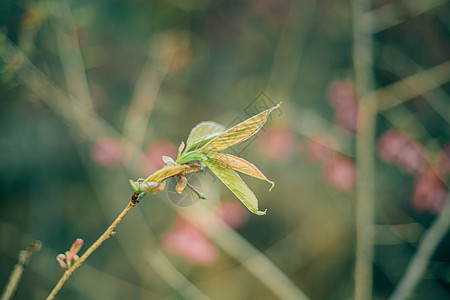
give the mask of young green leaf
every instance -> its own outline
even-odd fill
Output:
[[[225,127],[215,122],[211,121],[206,121],[200,123],[193,128],[190,133],[187,140],[186,145],[186,151],[205,142],[216,136],[224,131]]]
[[[235,171],[222,162],[215,160],[211,158],[204,161],[207,167],[228,187],[239,200],[252,212],[258,215],[265,215],[267,211],[258,211],[258,201],[256,197],[252,191],[248,187],[245,183]]]
[[[166,156],[162,156],[163,161],[167,164],[170,165],[177,165],[177,163],[170,157]]]
[[[232,146],[249,138],[259,131],[266,122],[268,117],[270,113],[279,107],[281,103],[260,113],[240,123],[220,134],[216,137],[202,146],[199,150],[204,152],[209,151],[220,151]]]
[[[181,165],[177,164],[175,165],[167,165],[155,172],[145,179],[143,183],[151,181],[160,182],[168,178],[178,174],[184,174],[196,172],[200,171],[201,167],[200,165],[196,164],[187,164]]]
[[[271,187],[269,191],[274,187],[274,182],[267,179],[267,178],[256,166],[242,158],[234,156],[229,154],[209,152],[205,154],[214,160],[219,161],[223,163],[229,167],[235,170],[254,177],[264,180],[270,183]]]
[[[179,158],[178,157],[176,162],[179,164],[183,164],[188,163],[195,160],[202,161],[205,159],[205,155],[204,154],[197,151],[193,151],[184,154],[180,157]]]
[[[179,146],[178,150],[177,159],[181,156],[182,151],[184,150],[185,146],[184,142],[182,141]]]

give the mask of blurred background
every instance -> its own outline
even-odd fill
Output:
[[[433,231],[433,222],[445,213],[450,167],[450,84],[450,4],[442,0],[373,0],[367,10],[358,10],[352,1],[288,0],[214,1],[45,1],[9,0],[0,2],[0,285],[3,290],[19,253],[37,239],[43,242],[41,251],[34,253],[15,294],[15,299],[41,299],[47,296],[63,272],[54,257],[68,250],[77,237],[85,241],[82,254],[126,206],[133,192],[127,180],[145,177],[162,166],[162,154],[175,158],[178,146],[199,121],[213,120],[229,127],[283,100],[282,108],[272,114],[263,130],[255,137],[227,151],[253,162],[276,186],[269,194],[269,184],[241,175],[259,199],[260,210],[269,209],[266,216],[254,216],[209,172],[193,175],[188,179],[209,197],[205,202],[185,193],[179,199],[168,190],[144,198],[118,226],[116,235],[95,251],[60,291],[60,299],[299,299],[304,295],[312,299],[352,299],[354,294],[357,233],[355,186],[357,182],[356,138],[359,95],[376,96],[374,141],[366,150],[374,156],[373,211],[373,248],[371,294],[374,299],[386,299],[393,293],[422,241],[431,232],[436,240],[425,260],[429,263],[410,295],[411,299],[450,299],[450,238],[447,223]],[[364,70],[374,84],[361,90],[355,81],[353,47],[359,44],[369,50],[368,69]],[[369,39],[359,39],[358,32]]]

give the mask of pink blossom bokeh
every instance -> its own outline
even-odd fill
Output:
[[[423,212],[427,211],[433,214],[439,213],[442,209],[445,203],[448,192],[442,180],[448,172],[449,162],[446,147],[442,150],[437,163],[434,167],[426,165],[426,150],[420,143],[402,131],[390,129],[380,137],[377,144],[378,152],[382,160],[388,163],[394,164],[409,174],[415,176],[414,189],[412,199],[412,204],[415,210],[419,212]]]
[[[356,168],[353,162],[349,158],[342,156],[338,156],[325,166],[325,176],[327,181],[333,186],[343,191],[348,191],[354,188],[356,178]]]
[[[382,135],[378,141],[377,147],[379,155],[385,162],[392,163],[397,165],[406,172],[410,174],[418,174],[425,168],[425,151],[422,145],[405,133],[395,129],[391,129]]]
[[[191,263],[195,265],[205,266],[213,263],[219,258],[219,252],[217,248],[208,238],[204,233],[188,222],[178,220],[176,226],[169,232],[163,236],[162,242],[164,247],[167,251],[177,255],[183,257]]]
[[[92,145],[91,152],[91,157],[94,161],[100,165],[105,166],[122,166],[123,154],[124,154],[119,140],[108,137],[101,137]]]
[[[203,231],[199,230],[196,226],[186,221],[179,218],[175,218],[174,223],[174,227],[167,233],[163,236],[162,241],[164,248],[169,252],[184,258],[192,264],[202,266],[210,265],[217,261],[220,253],[216,246],[210,240]],[[244,225],[247,221],[248,213],[241,203],[227,199],[214,208],[214,212],[225,224],[234,229],[238,228]],[[210,230],[215,226],[211,225]]]
[[[231,228],[236,229],[242,227],[247,221],[248,217],[248,213],[244,206],[239,202],[233,199],[229,199],[231,200],[226,200],[220,203],[215,209],[215,214]]]
[[[308,140],[307,149],[307,153],[308,157],[311,161],[318,162],[327,163],[331,161],[335,155],[335,151],[337,148],[338,143],[334,137],[328,134],[322,134],[312,138]]]
[[[447,195],[447,191],[444,184],[441,180],[436,172],[432,170],[427,170],[420,175],[415,183],[415,187],[413,195],[413,205],[415,209],[419,212],[429,211],[431,213],[436,214],[440,213],[445,203]]]
[[[325,180],[331,185],[342,191],[348,191],[354,188],[356,178],[356,168],[354,162],[349,158],[337,151],[338,147],[338,142],[333,136],[326,134],[321,134],[309,140],[307,148],[308,150],[308,158],[312,161],[321,163]]]
[[[173,143],[169,141],[165,140],[160,140],[153,143],[152,144],[145,153],[145,158],[143,162],[144,168],[147,172],[151,173],[161,168],[165,165],[164,161],[162,159],[163,156],[169,156],[175,160],[177,155],[178,150],[177,146]]]
[[[328,96],[331,106],[335,109],[334,122],[339,126],[349,131],[350,132],[355,133],[357,129],[358,100],[354,84],[350,80],[340,79],[332,82],[329,86],[327,92]]]
[[[295,144],[296,139],[293,133],[285,129],[281,128],[270,128],[259,137],[258,142],[258,146],[261,152],[268,157],[274,160],[280,161],[284,161],[289,160],[292,156],[294,152],[296,143]]]

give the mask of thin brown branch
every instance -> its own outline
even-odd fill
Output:
[[[450,228],[450,197],[448,197],[442,212],[429,229],[427,230],[420,243],[416,253],[410,262],[405,272],[396,289],[390,298],[390,300],[401,300],[406,299],[417,285],[426,269],[431,257],[442,240]]]
[[[22,276],[24,268],[28,263],[34,251],[40,251],[42,243],[38,240],[37,240],[25,250],[21,251],[19,255],[18,262],[15,266],[10,276],[7,284],[4,289],[3,293],[0,299],[3,300],[7,300],[11,299],[15,292]]]
[[[130,201],[127,206],[120,214],[115,220],[101,236],[93,243],[79,259],[67,270],[65,272],[61,278],[51,292],[47,298],[47,300],[55,299],[54,298],[76,269],[81,266],[81,265],[98,247],[102,245],[103,242],[115,234],[113,231],[117,225],[121,222],[124,217],[136,204]]]
[[[100,270],[94,266],[90,265],[89,261],[84,261],[83,266],[84,271],[83,276],[72,277],[70,289],[76,292],[84,299],[97,299],[101,296],[110,295],[114,290],[106,292],[102,289],[97,288],[100,286],[114,286],[115,290],[130,291],[135,291],[141,295],[143,299],[153,299],[157,298],[157,294],[151,289],[147,287],[142,287],[138,282],[133,282],[128,279],[119,278],[120,274],[113,274]],[[42,266],[54,266],[55,262],[56,250],[42,245],[41,254],[35,257],[33,263],[26,266],[33,272],[40,275],[42,279],[50,282],[54,280],[53,272],[49,272],[47,268],[42,268]],[[18,237],[25,240],[32,240],[36,238],[13,224],[0,220],[0,233]],[[135,212],[141,211],[137,209]],[[9,251],[4,253],[11,253]]]

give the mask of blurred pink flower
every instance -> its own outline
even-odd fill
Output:
[[[204,233],[192,224],[186,221],[177,218],[174,220],[175,226],[168,233],[163,236],[162,242],[165,249],[172,253],[183,257],[193,264],[205,266],[213,263],[219,258],[219,251]],[[247,212],[240,203],[233,201],[224,201],[215,208],[215,214],[229,226],[235,229],[241,227],[246,223],[248,216]],[[208,225],[208,230],[214,230],[214,224]]]
[[[280,161],[284,161],[290,159],[295,149],[295,137],[293,133],[284,129],[280,128],[271,128],[262,134],[258,141],[258,145],[261,152],[272,159]]]
[[[91,158],[96,162],[101,165],[106,166],[122,166],[123,152],[119,141],[112,138],[107,137],[103,137],[95,141],[91,149]]]
[[[162,156],[168,156],[174,159],[176,159],[178,149],[176,145],[166,140],[161,140],[156,142],[146,151],[145,156],[146,160],[145,164],[146,168],[150,173],[155,171],[159,169],[165,165],[162,159]]]
[[[343,79],[339,79],[341,80],[336,80],[331,83],[328,87],[327,91],[330,103],[336,110],[345,109],[349,107],[356,106],[358,101],[354,85],[351,81]]]
[[[325,134],[311,139],[308,142],[308,157],[313,161],[317,161],[322,163],[325,180],[331,185],[343,191],[351,190],[354,186],[356,178],[356,168],[353,162],[348,158],[342,155],[338,152],[337,141],[331,135]]]
[[[358,108],[357,106],[353,106],[345,109],[340,110],[336,110],[334,117],[334,122],[343,128],[350,132],[355,133],[356,133],[357,129],[357,120]]]
[[[333,136],[327,134],[323,134],[315,137],[309,140],[307,146],[308,156],[312,162],[313,161],[327,163],[333,159],[336,154],[335,151],[337,148],[337,142]]]
[[[425,166],[425,149],[419,143],[411,139],[407,141],[402,150],[402,153],[398,156],[397,160],[397,164],[403,168],[407,173],[414,174],[421,172]]]
[[[353,133],[355,133],[357,129],[357,123],[358,103],[357,94],[354,85],[350,80],[334,80],[329,86],[327,91],[331,106],[335,109],[335,114],[334,119],[336,124],[345,129]]]
[[[386,162],[391,163],[395,163],[395,162],[400,154],[402,149],[408,138],[406,135],[399,131],[395,130],[389,130],[383,134],[379,139],[377,144],[378,152],[381,158]]]
[[[178,221],[178,225],[164,236],[162,242],[165,249],[172,253],[183,257],[192,263],[192,264],[205,266],[213,263],[219,258],[219,251],[204,234],[204,233],[188,222],[182,221]]]
[[[438,176],[437,173],[432,170],[428,170],[422,173],[416,182],[413,197],[413,205],[415,209],[419,212],[429,211],[434,214],[438,214],[442,209],[445,203],[447,195],[447,191],[444,184]]]
[[[234,229],[239,228],[245,224],[247,220],[248,216],[247,211],[238,201],[223,201],[220,205],[216,207],[215,211],[216,215],[220,218],[229,226]]]
[[[355,184],[356,176],[356,168],[353,162],[349,159],[345,157],[341,156],[337,156],[336,158],[326,165],[325,169],[325,173],[326,179],[331,185],[343,191],[347,191],[353,188]]]
[[[425,151],[422,145],[401,131],[391,129],[382,135],[379,140],[377,145],[379,154],[382,159],[387,162],[396,164],[402,168],[406,172],[412,174],[416,174],[421,172],[425,165]]]

